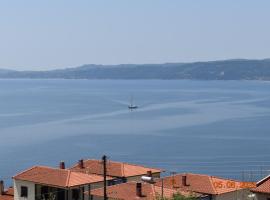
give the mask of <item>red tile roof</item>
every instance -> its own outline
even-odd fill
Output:
[[[158,196],[161,196],[162,191],[162,187],[156,186],[152,184],[146,183],[142,183],[142,195],[141,197],[137,196],[136,189],[136,182],[127,182],[129,183],[125,183],[111,186],[107,187],[107,196],[112,199],[123,200],[131,200],[138,199],[149,200],[153,200],[157,199]],[[173,189],[165,188],[163,190],[164,197],[169,198],[173,196],[173,194],[175,194],[180,193],[179,191]],[[103,197],[104,192],[102,187],[91,191],[91,195],[96,196]],[[181,192],[182,193],[180,194],[187,196],[192,194],[188,192],[187,192]]]
[[[8,190],[3,193],[5,194],[0,195],[0,200],[13,200],[14,198],[14,192],[13,188],[9,188]]]
[[[257,187],[251,190],[251,191],[255,192],[262,193],[270,194],[270,175],[266,177],[257,183]]]
[[[72,170],[53,168],[41,166],[35,166],[13,177],[16,180],[20,180],[33,182],[41,184],[49,185],[59,187],[71,187],[81,185],[89,184],[103,181],[103,177],[101,176],[96,175],[92,174],[91,175],[83,173],[71,171]]]
[[[117,177],[129,177],[148,174],[147,173],[147,171],[152,171],[152,173],[159,173],[163,171],[164,170],[159,169],[146,167],[127,163],[111,161],[108,161],[107,166],[107,174],[108,176]],[[84,160],[84,168],[80,169],[78,164],[77,164],[71,168],[71,170],[76,171],[83,172],[89,174],[95,174],[102,175],[103,173],[103,166],[101,161],[99,160]]]
[[[211,194],[216,195],[235,191],[241,189],[241,182],[233,180],[216,177],[207,175],[195,174],[188,173],[184,174],[178,174],[173,176],[165,177],[164,176],[163,181],[164,187],[177,189],[178,188],[185,191],[189,191],[196,192],[204,194]],[[184,176],[186,176],[186,181],[187,185],[183,185],[182,178]],[[156,182],[156,185],[161,186],[161,179]]]

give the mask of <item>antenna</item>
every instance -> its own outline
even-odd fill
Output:
[[[130,100],[130,105],[133,106],[133,95],[131,95]]]

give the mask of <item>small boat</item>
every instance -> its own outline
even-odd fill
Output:
[[[133,104],[133,97],[131,97],[130,105],[127,107],[131,110],[139,108],[138,107],[138,106]]]
[[[130,110],[137,109],[139,107],[135,105],[129,105],[128,107]]]

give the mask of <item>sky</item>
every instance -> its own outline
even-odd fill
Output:
[[[85,64],[108,64],[186,62],[241,58],[254,59],[270,58],[270,46],[270,0],[264,0],[75,0],[24,0],[0,1],[0,68],[22,70],[44,70],[79,66]]]

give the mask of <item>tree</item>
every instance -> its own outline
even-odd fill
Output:
[[[180,194],[174,194],[171,200],[196,200],[197,198],[193,196],[189,196],[187,197]]]
[[[167,198],[163,197],[163,198],[159,196],[158,196],[156,200],[197,200],[197,198],[193,196],[185,196],[178,193],[176,194],[174,194],[171,198]]]
[[[42,195],[41,200],[55,200],[56,199],[56,195],[50,192],[49,194],[48,192],[48,196],[47,199],[45,195]]]

